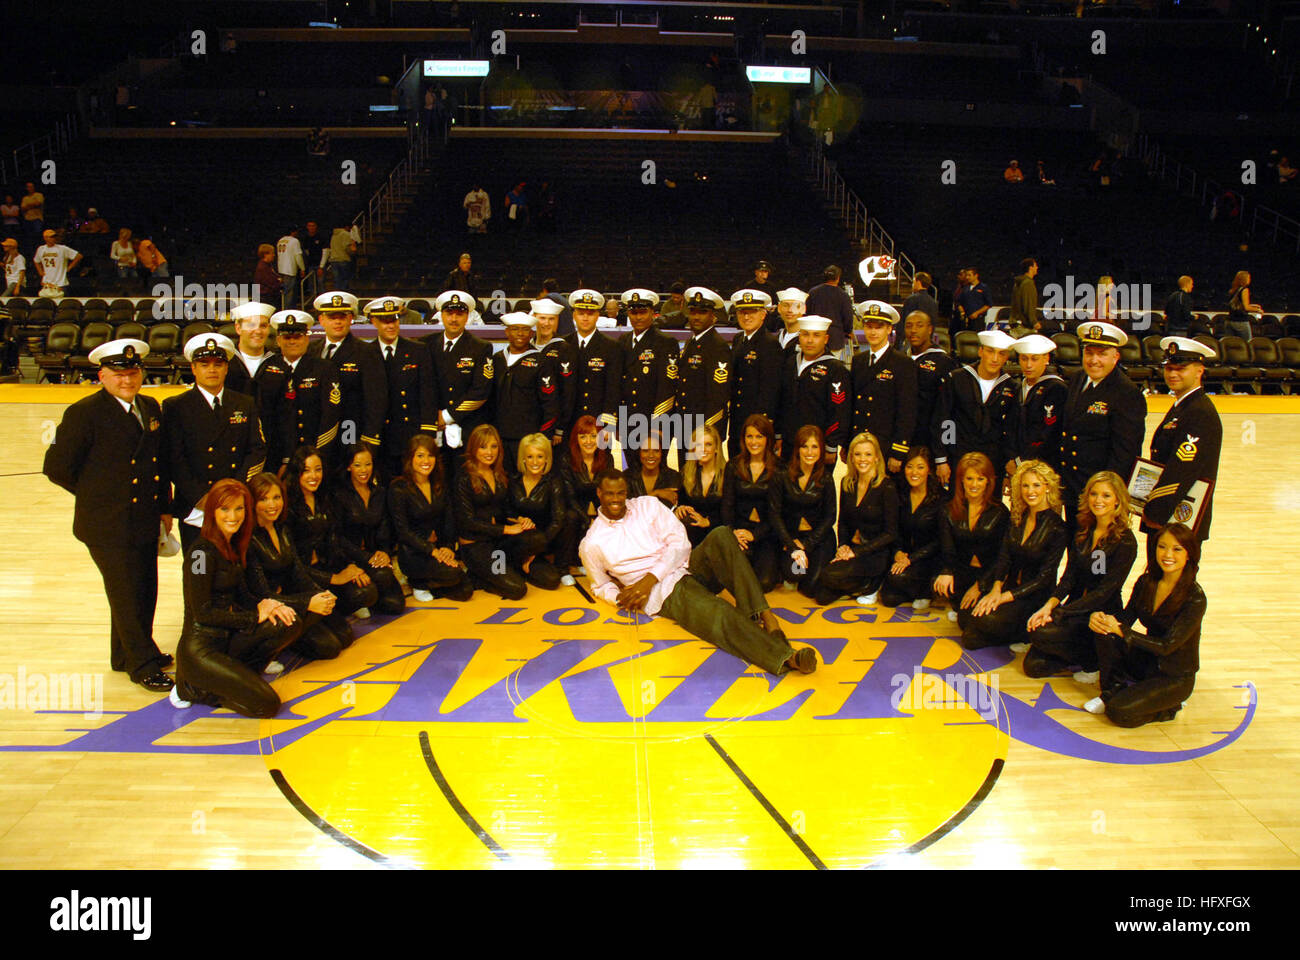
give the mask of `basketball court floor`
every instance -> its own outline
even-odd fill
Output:
[[[1300,865],[1300,657],[1296,643],[1300,529],[1300,398],[1216,398],[1225,426],[1214,526],[1199,577],[1209,598],[1196,691],[1176,720],[1127,731],[1080,710],[1094,692],[1071,679],[1029,680],[1008,650],[962,651],[944,612],[837,604],[825,609],[780,588],[768,597],[792,640],[816,646],[822,666],[813,675],[772,678],[659,620],[632,619],[567,587],[510,604],[480,593],[468,604],[438,601],[358,624],[358,641],[336,661],[297,665],[274,683],[286,705],[276,719],[257,721],[202,707],[181,711],[108,669],[108,610],[96,569],[71,532],[72,497],[40,475],[43,453],[65,406],[91,387],[0,386],[0,836],[0,866],[8,868],[858,868],[1292,868]],[[180,561],[162,559],[155,635],[164,650],[174,650],[181,622]],[[1148,439],[1169,401],[1152,397]]]

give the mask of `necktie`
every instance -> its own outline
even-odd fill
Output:
[[[325,359],[330,360],[337,348],[337,345],[332,343],[327,343],[325,354]]]
[[[213,408],[214,414],[220,415],[221,410],[221,403],[219,397],[213,397]]]
[[[453,341],[448,340],[445,344],[445,352],[451,353],[453,346]]]
[[[130,410],[136,425],[142,432],[144,427],[143,418],[139,408],[133,400]]]
[[[385,346],[385,361],[391,361],[393,358],[394,350],[392,346]]]

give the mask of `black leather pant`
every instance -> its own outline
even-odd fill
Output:
[[[306,626],[306,619],[301,617],[288,627],[268,620],[247,631],[231,631],[190,625],[176,650],[176,683],[178,696],[186,700],[227,708],[247,717],[266,718],[276,715],[280,705],[279,696],[261,676],[261,671],[281,650],[300,639]]]
[[[958,623],[962,631],[961,642],[964,648],[972,650],[990,646],[1007,645],[1017,642],[1028,642],[1038,634],[1029,635],[1026,631],[1027,619],[1042,606],[1050,596],[1050,592],[1019,596],[986,615],[977,617],[968,610],[958,611]]]
[[[783,580],[798,583],[799,593],[814,600],[815,587],[824,569],[834,555],[836,545],[833,538],[828,537],[816,546],[805,551],[807,558],[807,569],[801,573],[795,569],[792,553],[781,548],[778,556],[779,572]],[[795,539],[803,539],[796,535]]]
[[[845,595],[853,596],[876,591],[892,559],[892,552],[887,548],[845,560],[833,560],[826,565],[814,588],[814,599],[820,605],[829,605]]]
[[[1099,666],[1097,647],[1098,635],[1088,627],[1089,617],[1080,616],[1064,621],[1054,621],[1027,634],[1032,647],[1025,654],[1023,669],[1028,677],[1048,677],[1061,672],[1072,666],[1078,666],[1084,671],[1096,671]]]
[[[919,562],[913,562],[900,574],[886,573],[884,582],[880,591],[879,600],[882,605],[893,607],[910,604],[917,599],[928,599],[932,596],[934,575],[933,565],[923,560]],[[892,556],[889,565],[892,567]]]
[[[1160,672],[1158,658],[1147,650],[1127,647],[1122,637],[1112,634],[1096,637],[1101,676],[1100,680],[1107,716],[1119,727],[1137,727],[1153,721],[1173,719],[1194,688],[1195,676],[1171,677]]]
[[[461,544],[459,552],[472,578],[485,589],[507,600],[520,600],[527,594],[527,583],[520,569],[520,565],[531,553],[529,546],[536,543],[536,538],[521,543],[522,535],[509,535]]]

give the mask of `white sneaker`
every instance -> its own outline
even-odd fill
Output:
[[[912,603],[912,608],[914,612],[921,612],[927,610],[930,606],[930,600],[926,599],[915,599]]]
[[[1009,644],[1010,651],[1014,653],[1021,653],[1027,651],[1030,647],[1030,643],[1020,642]]]
[[[1074,672],[1073,677],[1076,682],[1085,685],[1095,685],[1099,684],[1099,671],[1094,671],[1088,672],[1084,671]]]
[[[1105,713],[1105,704],[1101,697],[1095,697],[1083,705],[1083,709],[1091,714],[1098,715]]]
[[[560,581],[563,586],[573,586],[577,583],[575,579],[571,574],[566,574],[562,576]]]
[[[279,660],[269,662],[262,673],[272,676],[277,676],[284,672],[285,667]]]
[[[878,593],[870,593],[872,594],[861,595],[856,597],[856,601],[859,605],[870,606],[877,604]]]
[[[192,706],[192,702],[181,699],[178,693],[178,688],[174,685],[169,694],[169,699],[173,706],[179,709],[186,709]]]
[[[784,590],[791,591],[795,590],[797,585],[793,582],[789,581],[784,581],[783,584]]]
[[[432,593],[426,590],[418,589],[413,589],[412,595],[415,600],[421,602],[430,602],[434,599]]]
[[[578,576],[582,576],[584,577],[588,576],[587,572],[585,569],[585,567],[580,565],[578,568]]]
[[[372,614],[368,607],[363,607],[356,610],[353,615],[359,620],[365,620],[370,618]]]
[[[956,622],[958,619],[958,615],[957,610],[951,609],[947,611],[947,619],[951,622]]]

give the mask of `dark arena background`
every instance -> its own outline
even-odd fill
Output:
[[[0,633],[0,866],[10,869],[498,868],[1293,870],[1300,862],[1295,546],[1300,534],[1300,3],[1295,0],[916,0],[756,3],[111,0],[47,0],[8,9],[0,111],[3,235],[27,266],[7,279],[0,409]],[[1083,709],[1099,689],[1069,675],[1032,679],[1011,647],[964,648],[947,600],[893,607],[848,596],[823,605],[779,581],[766,598],[789,640],[817,651],[817,671],[773,676],[690,634],[673,620],[622,611],[593,595],[590,577],[509,601],[481,588],[468,600],[406,598],[405,608],[350,621],[357,640],[333,660],[287,656],[276,716],[259,720],[198,703],[184,711],[108,666],[109,607],[101,574],[72,532],[74,498],[41,474],[64,411],[99,388],[93,349],[121,337],[146,342],[143,394],[162,401],[192,388],[185,346],[196,335],[240,337],[229,310],[247,299],[309,311],[319,294],[346,288],[359,300],[354,337],[377,336],[362,309],[375,298],[402,298],[402,335],[416,342],[443,329],[436,300],[448,288],[474,297],[469,333],[504,351],[503,315],[587,287],[608,298],[599,337],[628,333],[623,291],[653,290],[658,327],[683,344],[692,336],[673,288],[813,290],[834,264],[852,303],[934,297],[934,347],[958,365],[981,363],[980,330],[1008,328],[1028,257],[1037,263],[1031,321],[1052,337],[1051,367],[1067,380],[1084,366],[1085,339],[1104,321],[1125,333],[1120,368],[1145,396],[1144,458],[1172,403],[1160,340],[1174,331],[1212,348],[1203,383],[1223,426],[1213,526],[1197,575],[1207,599],[1194,692],[1173,719],[1128,729]],[[183,622],[181,557],[159,558],[155,640],[174,655]],[[35,266],[43,229],[80,254],[61,290],[45,288]],[[955,307],[958,283],[975,270],[993,308],[973,321]],[[1249,334],[1228,315],[1237,273],[1249,272]],[[1165,307],[1188,276],[1187,327],[1170,330]],[[306,258],[283,277],[278,254],[293,230]],[[265,244],[282,291],[256,287]],[[1103,920],[1159,918],[1128,910],[1128,889]],[[1124,600],[1147,564],[1142,549],[1121,591]],[[738,332],[730,309],[716,314],[724,341]]]

